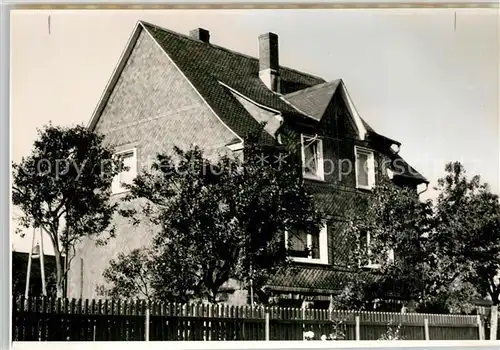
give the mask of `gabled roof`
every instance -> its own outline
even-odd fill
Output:
[[[306,113],[317,121],[321,120],[340,82],[340,79],[337,80],[319,84],[285,95],[283,98],[289,102],[300,110]]]
[[[400,171],[394,175],[398,176],[415,180],[417,182],[429,184],[429,181],[414,168],[405,161],[400,155],[396,154],[397,155],[394,155],[392,160],[394,164],[398,165],[398,171]]]
[[[170,31],[145,22],[140,22],[144,27],[181,70],[221,119],[241,137],[259,128],[259,124],[219,81],[229,86],[256,102],[262,105],[290,115],[298,114],[298,111],[266,87],[259,77],[259,63],[258,59],[211,44],[199,41],[187,36]],[[280,66],[280,74],[282,81],[286,88],[295,90],[325,82],[323,79]],[[270,141],[270,135],[264,136]]]
[[[242,138],[248,133],[257,129],[259,125],[249,114],[219,82],[231,87],[258,104],[280,111],[284,115],[318,118],[321,107],[312,108],[312,102],[319,101],[323,105],[329,101],[328,97],[340,86],[358,127],[364,133],[368,132],[375,133],[373,129],[359,116],[341,79],[331,82],[327,82],[322,78],[286,67],[280,66],[279,71],[281,88],[286,94],[281,96],[268,89],[259,77],[259,59],[209,43],[206,43],[178,33],[141,21],[140,23],[182,71],[221,119]],[[312,113],[305,112],[301,107],[306,96],[312,101],[309,105],[312,109]]]
[[[376,133],[359,115],[341,79],[329,82],[319,77],[282,66],[279,67],[281,89],[284,95],[278,94],[268,89],[259,77],[259,59],[212,44],[200,41],[188,36],[171,31],[143,21],[139,21],[104,93],[92,117],[89,127],[94,128],[107,100],[141,32],[145,30],[180,70],[207,104],[226,126],[234,132],[238,138],[243,138],[249,133],[261,130],[261,143],[274,144],[275,140],[268,132],[263,131],[259,123],[233,95],[234,90],[256,104],[276,111],[284,117],[320,120],[333,95],[339,87],[363,140],[366,133],[383,138],[393,143],[399,143]]]

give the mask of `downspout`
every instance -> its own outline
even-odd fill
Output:
[[[423,193],[427,191],[429,186],[429,183],[426,183],[426,185],[425,189],[424,189],[416,194],[418,195],[418,196]]]

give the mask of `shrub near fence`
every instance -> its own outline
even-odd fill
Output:
[[[313,331],[317,340],[322,334],[329,335],[333,329],[333,322],[342,321],[341,330],[347,340],[377,340],[386,331],[389,325],[401,325],[401,334],[404,340],[425,340],[425,319],[428,323],[428,335],[430,340],[479,340],[480,328],[477,316],[384,313],[380,312],[355,312],[290,308],[217,305],[199,304],[164,304],[154,303],[149,305],[149,340],[266,340],[266,313],[268,313],[269,340],[302,340],[304,332]],[[21,297],[13,300],[13,321],[12,336],[14,341],[98,341],[115,340],[124,341],[145,339],[146,301],[78,300]]]

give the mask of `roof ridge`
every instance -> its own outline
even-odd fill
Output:
[[[292,71],[299,74],[307,75],[308,77],[317,79],[325,81],[325,79],[324,78],[307,72],[301,71],[297,69],[291,68],[286,66],[282,66],[280,65],[281,68],[284,68],[290,71]]]
[[[199,40],[193,38],[189,35],[174,31],[143,20],[139,20],[140,23],[143,24],[154,27],[158,29],[169,33],[175,35],[197,42],[199,42]],[[209,45],[217,49],[224,50],[237,55],[245,57],[250,59],[257,60],[260,58],[253,56],[222,46],[210,42],[208,43],[203,43]],[[306,72],[296,69],[281,65],[278,67],[300,74],[305,75],[309,77],[321,80],[326,80],[319,76]]]
[[[160,26],[143,20],[139,20],[140,23],[149,26],[154,27],[157,29],[167,32],[171,34],[177,35],[194,41],[199,41],[195,39],[189,36],[189,35],[174,31],[175,30],[168,29]]]
[[[268,106],[261,104],[254,100],[250,97],[239,91],[235,88],[230,85],[219,80],[218,79],[218,83],[226,88],[242,97],[242,98],[255,105],[261,108],[267,109],[279,114],[282,112],[278,110]]]
[[[299,90],[293,92],[288,94],[284,95],[285,98],[292,97],[298,95],[302,93],[315,91],[316,90],[327,86],[336,83],[338,84],[342,79],[343,78],[339,78],[331,81],[327,81],[323,83],[318,84]]]
[[[314,119],[316,119],[308,113],[305,112],[300,109],[292,103],[285,98],[285,96],[279,96],[280,99],[289,105],[294,109],[300,114],[307,117]]]

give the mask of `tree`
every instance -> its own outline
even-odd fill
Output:
[[[348,227],[349,235],[357,238],[350,259],[350,266],[357,272],[346,285],[345,289],[336,300],[339,307],[370,308],[392,307],[384,304],[384,300],[391,297],[401,299],[405,307],[416,308],[434,302],[432,288],[432,260],[430,255],[431,249],[426,238],[435,226],[432,201],[421,202],[414,188],[396,185],[386,179],[382,179],[380,184],[366,197],[365,208],[360,214],[352,218]]]
[[[332,303],[331,308],[337,310],[359,310],[357,311],[365,310],[369,311],[378,310],[380,305],[378,304],[380,293],[379,294],[380,287],[376,276],[368,271],[363,271],[359,268],[356,268],[349,274],[341,292],[332,298]],[[385,309],[383,305],[381,309]]]
[[[119,160],[113,157],[113,148],[103,144],[103,137],[82,126],[68,128],[49,125],[38,131],[38,138],[34,143],[31,155],[22,158],[20,164],[13,163],[13,176],[12,199],[13,204],[22,210],[23,214],[19,219],[20,226],[26,228],[30,227],[41,228],[49,237],[55,253],[57,296],[63,297],[63,285],[66,278],[71,257],[67,263],[67,267],[62,267],[62,254],[68,256],[71,249],[74,257],[75,244],[85,237],[94,237],[99,245],[107,242],[103,234],[107,231],[112,238],[114,231],[111,221],[117,205],[110,202],[112,178],[116,175],[121,164]]]
[[[371,260],[381,264],[375,274],[358,274],[355,281],[348,283],[345,291],[340,296],[338,302],[364,309],[385,295],[396,294],[417,310],[428,312],[472,312],[471,300],[480,296],[490,295],[494,305],[498,305],[500,290],[497,277],[500,265],[500,209],[498,197],[490,192],[487,185],[481,183],[478,176],[467,179],[463,166],[458,162],[446,164],[446,176],[438,181],[438,195],[435,206],[430,201],[420,202],[414,190],[387,184],[379,185],[367,199],[367,210],[350,223],[350,232],[357,237],[366,237],[366,232],[370,232],[370,247],[363,246],[361,239],[354,248],[351,264],[355,269],[361,270],[356,264],[369,254]],[[394,262],[386,259],[387,251],[394,250]]]
[[[98,286],[98,294],[107,296],[118,299],[121,298],[139,298],[148,300],[152,300],[153,296],[153,291],[151,287],[152,273],[155,261],[147,248],[133,249],[129,254],[119,253],[116,259],[112,259],[109,263],[109,267],[104,271],[103,276],[107,283],[113,286],[109,289],[104,286]]]
[[[350,257],[350,267],[357,272],[349,282],[344,290],[336,300],[340,307],[344,306],[358,308],[372,308],[376,306],[380,308],[387,297],[397,297],[402,299],[406,305],[415,305],[423,302],[426,298],[426,284],[429,279],[429,266],[427,245],[424,238],[429,232],[433,225],[432,205],[431,201],[421,202],[413,188],[396,186],[387,180],[383,180],[372,193],[366,197],[364,211],[352,218],[348,227],[349,235],[357,239],[353,247]],[[370,267],[374,268],[371,273],[367,273]]]
[[[186,151],[176,148],[174,157],[160,154],[150,170],[139,175],[131,186],[126,201],[137,203],[142,202],[138,209],[132,206],[120,212],[138,225],[138,215],[145,217],[160,229],[153,241],[155,258],[158,267],[151,282],[156,296],[165,299],[175,299],[182,295],[187,295],[191,298],[207,298],[212,302],[216,302],[218,293],[222,285],[230,279],[235,279],[249,288],[251,293],[263,286],[268,277],[288,262],[284,239],[284,231],[293,228],[319,232],[322,215],[314,207],[312,197],[306,193],[303,183],[301,168],[294,155],[284,151],[260,146],[250,137],[245,142],[243,157],[223,156],[215,162],[205,158],[201,149],[196,146]]]
[[[402,298],[405,308],[421,312],[448,313],[470,312],[472,308],[470,301],[478,295],[476,283],[466,275],[464,269],[457,269],[456,264],[470,262],[470,255],[466,258],[459,247],[472,247],[472,241],[459,235],[463,230],[455,225],[464,219],[464,213],[456,207],[445,210],[443,199],[448,197],[447,190],[440,188],[441,192],[436,206],[429,200],[421,202],[414,189],[396,186],[385,180],[367,198],[365,212],[352,220],[348,231],[358,239],[351,258],[351,266],[360,272],[363,266],[358,266],[359,262],[366,261],[368,255],[371,261],[380,264],[379,268],[369,273],[358,273],[347,285],[345,290],[337,299],[338,303],[357,308],[368,308],[380,303],[390,295]],[[370,246],[364,245],[367,231],[370,235]],[[475,217],[479,214],[473,210],[469,210],[468,214]],[[387,259],[389,251],[393,252],[394,260]],[[472,217],[464,220],[471,223]],[[445,221],[450,226],[444,227]]]
[[[185,263],[189,256],[178,249],[166,253],[165,248],[158,249],[145,247],[141,247],[128,253],[119,253],[117,257],[111,260],[103,275],[107,285],[98,285],[97,290],[98,294],[112,298],[145,299],[149,301],[159,300],[181,302],[188,302],[193,296],[192,287],[194,283],[190,270],[190,265]]]
[[[488,185],[481,182],[480,176],[467,177],[464,167],[458,162],[446,164],[446,175],[437,182],[440,193],[437,199],[436,212],[438,223],[435,234],[431,237],[437,258],[440,264],[439,271],[453,280],[458,280],[465,285],[472,286],[480,296],[489,296],[493,302],[491,317],[491,335],[496,337],[497,310],[499,302],[500,286],[498,278],[500,266],[500,204],[498,196],[491,192]]]

